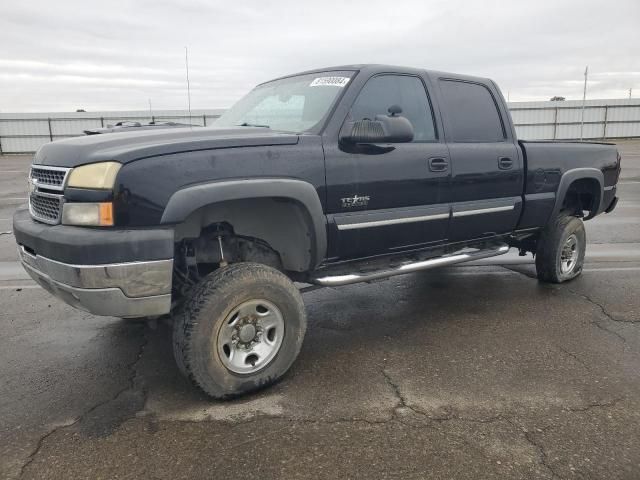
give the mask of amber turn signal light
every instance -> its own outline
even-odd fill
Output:
[[[99,224],[102,226],[111,226],[114,224],[113,217],[113,204],[110,202],[99,203]]]
[[[113,205],[111,202],[92,203],[78,202],[69,202],[64,204],[62,216],[62,223],[67,225],[86,226],[114,226]]]

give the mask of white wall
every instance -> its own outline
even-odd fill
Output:
[[[640,99],[621,99],[619,100],[589,100],[585,102],[584,117],[584,126],[582,126],[582,101],[540,102],[511,102],[509,106],[519,139],[578,139],[581,135],[585,139],[597,139],[635,137],[640,137]]]
[[[146,123],[152,120],[159,121],[172,121],[197,125],[210,125],[225,109],[211,109],[209,110],[192,110],[190,118],[187,111],[179,110],[170,110],[154,111],[152,116],[149,111],[114,111],[59,113],[54,112],[32,113],[0,113],[0,152],[5,153],[27,153],[36,151],[40,146],[51,141],[81,135],[85,129],[99,128],[122,121],[135,121]]]
[[[83,134],[83,130],[104,126],[124,120],[146,122],[152,119],[148,111],[104,111],[81,113],[0,113],[0,152],[5,153],[24,153],[33,152],[45,143],[59,139]],[[510,102],[509,107],[519,138],[532,140],[539,139],[579,139],[581,135],[582,109],[582,101],[566,101],[558,102],[545,101],[541,102]],[[640,99],[621,99],[617,100],[588,100],[585,105],[582,135],[584,139],[595,139],[640,137]],[[211,109],[209,110],[193,110],[190,118],[185,110],[175,110],[153,111],[153,118],[157,121],[173,121],[203,125],[211,125],[224,109]]]

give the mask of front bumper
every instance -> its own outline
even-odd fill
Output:
[[[156,259],[148,259],[149,256],[166,255],[173,250],[173,231],[168,237],[165,230],[141,230],[137,231],[95,230],[61,226],[46,226],[32,220],[22,209],[14,214],[14,231],[18,244],[20,261],[29,275],[44,288],[70,305],[97,315],[127,318],[161,315],[170,312],[173,261],[172,256]],[[57,251],[59,255],[55,259],[41,252]],[[99,263],[87,263],[88,258],[102,259]],[[144,251],[143,260],[138,259],[137,251]],[[95,232],[101,232],[100,236],[95,236]]]

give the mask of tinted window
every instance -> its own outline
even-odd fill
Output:
[[[412,123],[414,130],[414,142],[425,142],[434,141],[436,137],[434,125],[428,98],[422,81],[416,77],[395,75],[384,75],[371,78],[362,89],[352,107],[351,116],[353,120],[374,119],[376,115],[387,115],[389,106],[398,105],[403,109],[401,115],[405,117]]]
[[[449,121],[451,130],[450,134],[454,142],[496,142],[505,140],[502,124],[492,95],[486,87],[478,84],[456,81],[440,80],[443,102],[442,107]]]

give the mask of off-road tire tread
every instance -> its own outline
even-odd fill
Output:
[[[217,270],[208,275],[200,284],[196,286],[190,298],[186,300],[174,319],[173,340],[174,355],[179,369],[192,383],[206,394],[217,399],[230,399],[255,390],[263,388],[272,384],[282,377],[293,361],[299,354],[306,329],[306,315],[302,298],[298,289],[284,274],[271,267],[261,264],[247,262],[232,264]],[[285,288],[295,303],[294,307],[298,313],[301,325],[300,339],[295,345],[291,361],[284,371],[279,371],[256,382],[249,389],[231,392],[225,391],[222,387],[202,380],[207,377],[206,372],[199,371],[198,363],[194,362],[193,341],[194,329],[200,312],[210,300],[220,296],[221,291],[228,289],[231,285],[241,289],[243,283],[270,282]]]

